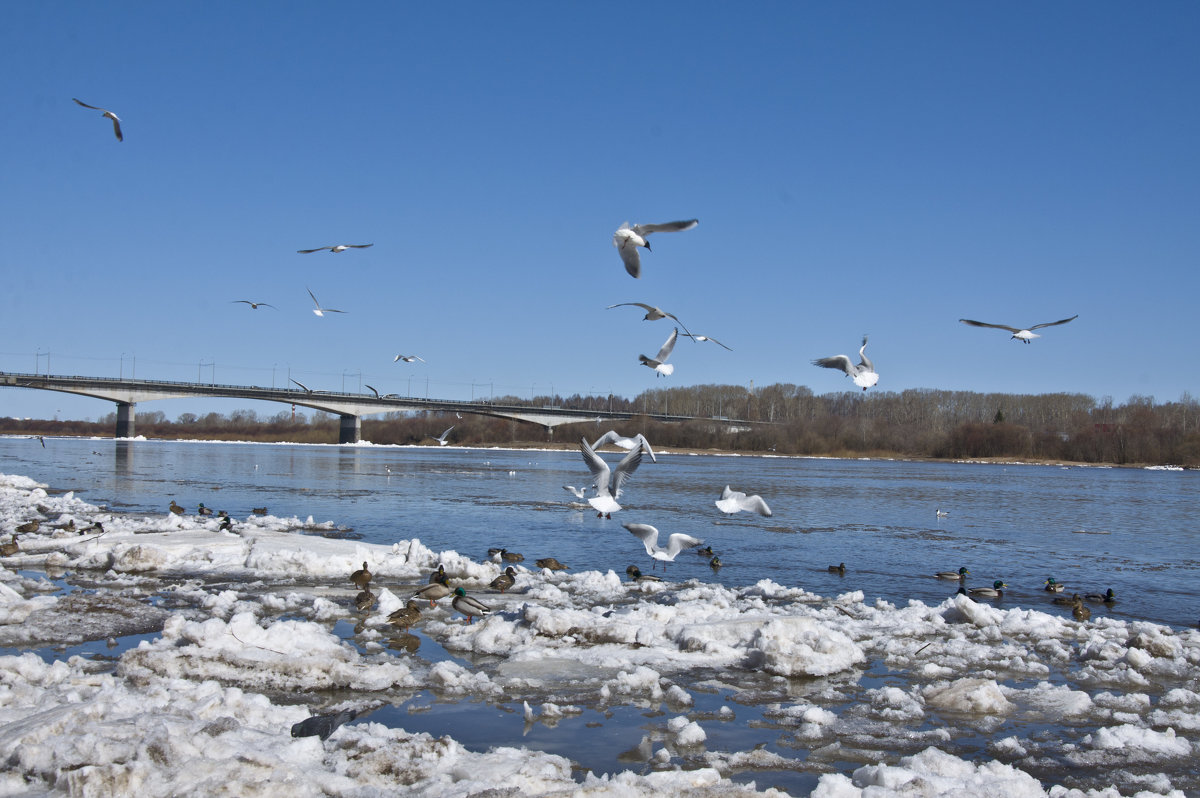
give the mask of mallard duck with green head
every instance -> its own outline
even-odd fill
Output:
[[[1057,582],[1054,577],[1048,577],[1045,583],[1044,590],[1048,592],[1059,593],[1063,592],[1066,587],[1062,584]]]
[[[966,591],[970,596],[993,597],[1003,597],[1003,588],[1009,587],[1001,580],[995,580],[992,587],[980,587],[970,588]]]
[[[934,575],[940,579],[961,581],[971,572],[965,567],[961,567],[956,571],[946,571],[938,572]]]
[[[1085,594],[1084,598],[1090,601],[1111,604],[1115,602],[1115,595],[1112,588],[1108,588],[1105,593],[1091,593]]]
[[[413,595],[413,598],[421,598],[429,601],[431,608],[436,606],[436,601],[451,595],[453,591],[448,585],[447,581],[441,581],[437,582],[431,582],[417,590]]]
[[[468,624],[473,623],[473,617],[486,615],[492,612],[492,608],[472,597],[468,596],[462,586],[454,589],[454,593],[455,597],[452,601],[452,606],[459,612],[468,617]]]

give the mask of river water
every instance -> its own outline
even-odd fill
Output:
[[[622,577],[631,563],[648,572],[654,562],[621,524],[634,521],[696,536],[720,555],[721,569],[687,550],[665,569],[667,579],[751,590],[763,580],[830,598],[862,591],[862,604],[911,625],[903,610],[913,600],[933,608],[954,594],[958,584],[934,578],[933,572],[969,568],[968,587],[1007,582],[1006,594],[991,607],[1035,610],[1070,620],[1070,608],[1053,604],[1042,586],[1051,575],[1071,593],[1115,591],[1115,605],[1091,604],[1093,620],[1129,624],[1105,633],[1112,646],[1152,621],[1188,635],[1200,616],[1194,592],[1200,565],[1200,533],[1194,512],[1198,474],[1190,471],[657,453],[657,463],[645,458],[620,499],[625,509],[608,520],[581,506],[563,485],[585,486],[591,479],[579,451],[54,439],[0,438],[0,472],[23,475],[121,514],[164,514],[172,499],[192,511],[200,502],[240,519],[262,506],[272,515],[332,523],[340,536],[384,545],[416,538],[427,547],[483,560],[492,546],[523,553],[525,567],[552,555],[576,572],[611,570]],[[822,772],[849,772],[859,763],[890,759],[934,743],[968,759],[1013,758],[1028,748],[1031,773],[1043,781],[1094,790],[1116,783],[1125,791],[1167,777],[1194,795],[1200,776],[1189,756],[1154,753],[1164,722],[1145,698],[1112,699],[1116,676],[1097,677],[1088,663],[1101,644],[1062,637],[1061,648],[1043,648],[1036,639],[1040,621],[1010,618],[1004,636],[1024,640],[1024,654],[1015,659],[997,649],[985,668],[1008,678],[1017,707],[1006,717],[979,715],[952,704],[935,710],[941,664],[919,668],[922,640],[899,658],[882,654],[856,671],[814,682],[712,669],[674,677],[694,695],[693,717],[704,722],[709,754],[735,770],[735,778],[806,795]],[[663,713],[640,704],[589,703],[587,681],[573,700],[583,713],[556,724],[520,725],[520,706],[487,695],[449,699],[425,690],[374,712],[371,720],[410,730],[450,735],[475,751],[503,742],[558,753],[599,774],[651,767],[649,738]],[[1165,707],[1199,699],[1196,674],[1177,653],[1173,664],[1150,687],[1129,680],[1127,689],[1172,696]],[[422,658],[455,660],[503,676],[503,658],[450,651],[418,630]],[[765,498],[774,515],[723,514],[714,505],[724,485]],[[987,635],[963,654],[947,643],[946,660],[960,679],[970,680],[973,659],[992,656]],[[794,720],[790,704],[828,707],[841,719],[822,733]],[[1057,689],[1085,685],[1091,708],[1063,721]],[[1125,747],[1126,760],[1099,735],[1117,721],[1122,735],[1151,735]],[[928,696],[929,708],[902,719],[906,696]],[[756,766],[732,764],[745,752],[761,750],[776,758]],[[1179,734],[1200,726],[1200,705],[1180,715]],[[941,647],[941,627],[923,622],[914,633]],[[339,620],[336,632],[353,643],[356,631]],[[1120,699],[1136,709],[1122,716],[1109,706]],[[77,649],[39,652],[52,658],[83,652]],[[1063,659],[1072,646],[1093,651]],[[614,450],[603,455],[612,464],[625,452]],[[998,748],[991,734],[1012,736]],[[827,569],[844,562],[844,575]]]
[[[931,578],[934,571],[970,569],[969,586],[990,585],[998,578],[1010,585],[1000,606],[1046,607],[1043,583],[1051,575],[1073,593],[1114,591],[1121,601],[1101,610],[1121,618],[1194,627],[1200,614],[1194,591],[1200,575],[1200,523],[1195,512],[1200,472],[1031,465],[664,454],[642,463],[621,498],[625,510],[609,520],[569,506],[576,499],[562,487],[591,483],[579,451],[210,443],[53,438],[45,449],[25,439],[0,439],[0,459],[7,469],[114,509],[145,513],[163,511],[171,499],[191,509],[201,502],[242,517],[254,507],[267,506],[272,514],[334,522],[370,542],[386,543],[416,537],[435,550],[450,549],[482,560],[490,547],[505,547],[532,559],[553,556],[575,569],[649,568],[651,561],[621,523],[650,523],[664,535],[685,531],[719,552],[724,567],[714,573],[704,559],[686,553],[668,568],[670,576],[748,586],[763,578],[824,594],[855,590],[896,603],[910,598],[936,604],[958,586]],[[724,486],[766,498],[774,515],[724,515],[714,505]],[[826,566],[845,562],[846,575],[830,574]],[[621,451],[604,455],[614,463]]]

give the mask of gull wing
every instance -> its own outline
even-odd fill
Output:
[[[598,490],[607,488],[610,480],[610,470],[608,464],[596,454],[585,438],[581,438],[581,451],[585,462],[594,478],[594,483]]]
[[[1064,319],[1052,322],[1038,324],[1028,328],[1031,331],[1040,328],[1065,324],[1079,317],[1077,313],[1076,315],[1069,318]]]
[[[672,533],[668,538],[668,543],[666,549],[667,556],[673,558],[683,549],[692,547],[700,544],[704,541],[684,533]]]
[[[611,476],[611,492],[614,499],[619,498],[624,483],[629,479],[640,464],[643,450],[639,447],[633,449],[619,461]]]
[[[653,462],[657,462],[656,457],[648,441],[643,434],[638,433],[636,439],[646,454],[648,454]]]
[[[368,244],[360,245],[344,245],[351,248],[364,248],[373,247],[373,242]]]
[[[859,350],[860,360],[860,366],[864,367],[866,371],[874,371],[873,363],[871,361],[865,354],[865,349],[867,345],[867,336],[864,335],[862,345]]]
[[[118,141],[123,141],[123,135],[118,117],[110,112],[106,112],[105,115],[109,117],[112,121],[114,129],[114,134]]]
[[[675,344],[679,333],[678,328],[675,328],[662,347],[657,354],[655,359],[660,363],[665,362],[673,350]]]
[[[290,379],[293,382],[306,392],[308,393],[312,393],[312,390],[302,383],[294,379]]]
[[[686,332],[686,327],[685,329],[685,335],[698,342],[703,341],[710,341],[730,351],[734,351],[731,348],[716,339],[709,336],[701,335],[694,335]]]
[[[613,305],[607,306],[606,310],[622,306],[637,306],[649,312],[656,310],[654,307],[644,303],[638,302],[631,302],[627,303],[618,303]]]
[[[973,326],[1003,329],[1015,333],[1020,332],[1020,329],[1006,325],[998,324],[986,323],[978,321],[966,319],[960,319],[959,322]]]
[[[753,512],[765,517],[772,517],[772,512],[766,502],[758,495],[753,495],[744,498],[741,503],[742,509]]]
[[[296,251],[301,254],[310,254],[319,251],[332,249],[332,246],[326,246],[313,249],[301,250]]]
[[[76,98],[72,98],[74,102],[83,107],[95,110],[105,111],[105,109],[90,105],[81,101]]]
[[[614,243],[617,247],[625,268],[630,275],[635,278],[640,278],[641,272],[640,256],[637,245],[627,238],[619,238],[615,236]]]
[[[376,389],[372,386],[368,384],[365,384],[365,388],[366,387],[372,391],[376,398],[380,397],[378,390]]]
[[[659,532],[657,528],[648,524],[628,523],[623,525],[630,533],[641,540],[648,554],[653,555],[653,549],[657,547]]]
[[[814,360],[812,364],[822,367],[842,370],[848,376],[853,376],[856,372],[855,367],[848,356],[844,355],[831,356]]]
[[[690,219],[692,220],[679,221],[657,224],[642,224],[634,225],[632,229],[638,234],[642,236],[657,232],[676,232],[688,230],[694,228],[698,223],[698,219]]]

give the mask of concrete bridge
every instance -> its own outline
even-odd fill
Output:
[[[441,400],[403,396],[321,391],[298,387],[285,389],[181,382],[0,372],[0,386],[58,391],[112,401],[117,405],[115,437],[126,438],[135,436],[135,411],[137,403],[151,400],[181,398],[236,398],[278,402],[307,407],[338,415],[340,419],[339,443],[357,443],[361,438],[361,416],[409,410],[469,413],[518,420],[543,425],[549,434],[557,425],[599,420],[627,420],[636,416],[645,416],[659,421],[674,422],[693,420],[694,416],[573,409],[554,406],[534,407],[515,405],[501,405],[483,401]],[[723,418],[724,423],[740,423]]]

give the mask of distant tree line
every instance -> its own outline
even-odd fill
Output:
[[[1186,393],[1179,401],[1156,404],[1152,397],[1134,396],[1120,406],[1110,399],[1070,393],[1026,395],[916,389],[899,392],[849,392],[815,395],[805,386],[779,384],[756,388],[725,385],[707,385],[649,390],[632,399],[614,396],[575,396],[496,397],[491,403],[537,407],[548,405],[639,414],[631,421],[560,425],[551,434],[539,425],[466,413],[398,413],[362,418],[362,438],[379,444],[426,444],[453,424],[449,440],[458,445],[545,445],[547,441],[570,443],[614,428],[625,434],[643,432],[656,446],[805,455],[1044,459],[1116,464],[1172,464],[1200,467],[1200,405]],[[339,426],[337,416],[325,413],[297,414],[287,411],[261,418],[252,410],[237,410],[229,415],[184,413],[171,422],[159,411],[139,411],[136,420],[136,433],[153,438],[313,442],[336,442]],[[53,435],[112,435],[115,428],[115,412],[97,422],[0,419],[0,433]],[[656,422],[641,414],[698,415],[696,420],[680,423]]]

